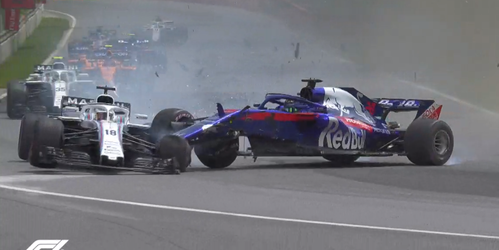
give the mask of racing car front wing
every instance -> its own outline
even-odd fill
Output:
[[[120,171],[143,172],[153,174],[179,174],[179,172],[176,168],[172,159],[163,159],[154,157],[146,158],[137,158],[130,164],[123,166],[112,166],[96,164],[92,164],[90,157],[87,153],[65,149],[54,148],[54,147],[43,146],[40,150],[40,156],[42,163],[49,163],[56,162],[61,165],[75,167],[95,169],[106,169]]]

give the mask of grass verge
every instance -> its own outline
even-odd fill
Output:
[[[7,82],[14,79],[22,79],[27,77],[33,70],[33,66],[37,64],[41,64],[56,48],[65,31],[69,28],[69,20],[58,18],[43,18],[40,24],[31,35],[26,40],[12,56],[7,59],[4,63],[0,65],[0,88],[6,88]]]

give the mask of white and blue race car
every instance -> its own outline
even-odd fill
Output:
[[[141,171],[170,174],[177,174],[186,170],[191,161],[191,148],[185,139],[167,133],[151,135],[151,125],[130,124],[130,116],[131,104],[122,102],[115,102],[113,97],[107,94],[107,90],[112,92],[115,88],[103,87],[96,87],[104,90],[104,94],[99,95],[95,100],[83,98],[64,96],[61,101],[62,115],[58,116],[46,116],[30,113],[23,117],[19,135],[18,154],[21,159],[29,161],[32,166],[43,168],[55,168],[58,164],[65,165],[74,165],[130,171]],[[156,121],[156,127],[166,127],[170,125],[167,120],[163,126]],[[139,119],[148,119],[143,115],[137,115]],[[172,115],[176,111],[172,109]]]

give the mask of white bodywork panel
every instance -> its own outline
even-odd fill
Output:
[[[107,156],[109,160],[117,160],[119,157],[124,158],[124,154],[122,144],[122,133],[124,124],[115,122],[102,120],[103,121],[96,121],[99,127],[100,156]]]
[[[324,87],[324,100],[323,105],[329,109],[333,109],[341,111],[341,116],[350,114],[350,111],[348,108],[360,109],[361,103],[354,97],[349,93],[341,89],[332,87]]]
[[[155,21],[146,29],[152,30],[152,41],[157,42],[160,40],[161,34],[161,30],[165,28],[166,28],[166,24],[173,24],[173,21]]]
[[[161,29],[157,26],[153,26],[152,29],[152,40],[155,42],[159,41],[161,33]]]
[[[340,111],[340,116],[352,117],[356,117],[371,125],[376,124],[374,120],[359,100],[348,92],[342,89],[333,87],[324,87],[324,98],[323,105],[327,107],[328,109],[332,109]]]
[[[63,81],[57,81],[53,83],[54,91],[54,106],[61,108],[61,103],[63,96],[67,96],[67,83]]]

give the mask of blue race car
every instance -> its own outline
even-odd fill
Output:
[[[186,111],[178,109],[166,109],[157,114],[152,123],[150,131],[151,136],[159,138],[165,133],[171,133],[186,140],[193,148],[200,161],[209,168],[225,168],[232,164],[238,156],[253,156],[254,158],[266,156],[321,156],[330,161],[342,165],[352,163],[361,157],[404,155],[416,165],[444,165],[452,155],[454,142],[453,133],[448,124],[438,119],[443,105],[437,105],[434,100],[376,98],[372,100],[354,88],[348,87],[315,87],[322,79],[305,79],[307,86],[302,88],[298,96],[272,93],[267,94],[264,101],[251,107],[247,106],[240,110],[225,110],[219,102],[217,105],[218,113],[212,116],[194,120],[192,115]],[[405,111],[417,111],[416,117],[406,130],[401,129],[398,123],[385,121],[389,112],[403,112]],[[247,137],[252,147],[243,151],[239,150],[239,136]],[[163,126],[167,120],[171,126]]]

